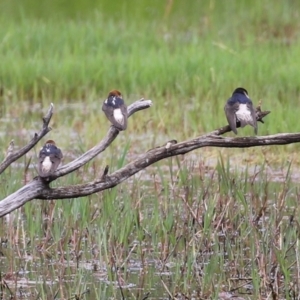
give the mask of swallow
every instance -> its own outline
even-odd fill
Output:
[[[57,169],[62,160],[63,156],[61,150],[58,148],[53,140],[48,140],[40,150],[39,154],[39,158],[38,171],[40,177],[45,178],[49,176],[54,173]]]
[[[227,120],[232,131],[237,135],[237,123],[241,127],[245,127],[246,125],[250,125],[254,127],[255,134],[257,134],[257,124],[256,113],[251,100],[248,95],[247,90],[241,87],[235,89],[232,95],[228,100],[224,108]]]
[[[102,109],[106,116],[109,120],[119,131],[124,131],[127,127],[127,119],[128,115],[127,112],[127,108],[122,97],[121,93],[117,90],[112,90],[108,95],[107,99],[105,100],[103,104]]]

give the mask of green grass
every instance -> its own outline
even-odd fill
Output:
[[[106,151],[86,166],[52,184],[57,186],[88,182],[100,177],[108,164],[111,171],[123,166],[140,154],[171,139],[185,140],[213,130],[226,124],[223,106],[235,87],[244,86],[255,104],[262,99],[262,108],[273,111],[258,128],[261,135],[299,131],[297,110],[299,99],[298,67],[300,60],[298,1],[249,1],[139,1],[73,1],[72,6],[64,1],[0,1],[0,127],[1,161],[12,138],[18,148],[26,143],[41,126],[41,119],[52,101],[56,108],[51,124],[53,130],[47,137],[55,140],[64,152],[64,164],[80,155],[100,141],[110,126],[100,109],[109,89],[121,89],[127,104],[142,97],[152,99],[154,104],[150,109],[135,114],[129,121],[128,127]],[[246,149],[202,149],[184,157],[172,158],[159,163],[113,189],[84,198],[59,201],[33,201],[1,221],[1,252],[6,259],[1,272],[14,294],[21,292],[11,275],[29,280],[24,290],[33,293],[32,299],[48,297],[90,299],[111,297],[115,298],[142,299],[149,293],[152,298],[184,295],[200,299],[218,299],[219,293],[233,291],[248,299],[266,298],[273,291],[279,298],[290,299],[296,294],[299,247],[298,243],[299,191],[292,181],[299,165],[298,145]],[[1,175],[0,199],[14,191],[36,175],[35,164],[41,143]],[[253,135],[252,128],[239,129],[239,135]],[[272,182],[282,175],[283,181]],[[26,166],[31,158],[30,168],[26,172]],[[22,268],[30,273],[17,273]]]
[[[170,293],[174,295],[183,294],[189,297],[196,296],[201,299],[217,299],[220,292],[246,293],[249,300],[266,296],[272,289],[266,282],[273,282],[274,267],[278,275],[272,287],[281,298],[292,299],[289,295],[294,292],[292,286],[297,284],[298,225],[299,213],[297,206],[299,195],[298,189],[290,180],[290,164],[285,167],[286,178],[282,182],[274,183],[267,180],[265,168],[261,166],[257,175],[249,171],[242,173],[233,172],[229,161],[220,160],[216,169],[204,168],[188,160],[182,161],[174,157],[167,167],[164,161],[149,169],[152,179],[145,181],[137,178],[110,190],[80,199],[57,201],[33,201],[25,206],[18,212],[11,214],[9,223],[2,220],[2,252],[6,259],[2,274],[14,293],[18,292],[8,276],[23,266],[28,272],[24,277],[36,282],[33,287],[25,285],[24,289],[28,292],[47,294],[69,297],[91,290],[86,294],[79,299],[93,299],[95,294],[110,295],[116,298],[121,298],[121,290],[117,287],[122,285],[122,293],[130,299],[140,299],[148,293],[155,298]],[[59,278],[50,289],[39,278],[50,281]],[[65,185],[78,180],[77,176],[70,176]],[[67,279],[69,284],[58,288]],[[243,286],[247,283],[250,290]],[[15,275],[20,280],[20,275]]]
[[[189,5],[183,3],[154,1],[147,5],[136,1],[111,5],[108,0],[92,4],[79,1],[72,11],[57,0],[51,5],[43,0],[39,6],[28,0],[12,13],[11,8],[13,4],[4,1],[1,6],[0,50],[1,56],[0,82],[3,89],[3,115],[10,113],[10,104],[25,101],[30,104],[42,101],[43,107],[53,101],[58,107],[65,102],[83,102],[86,106],[100,104],[111,88],[120,88],[128,103],[142,96],[153,99],[155,105],[149,112],[145,112],[146,118],[139,114],[132,119],[130,128],[140,133],[148,123],[149,133],[158,129],[166,135],[178,135],[181,140],[224,125],[225,121],[223,105],[236,86],[246,86],[255,104],[262,99],[264,108],[272,110],[272,115],[268,117],[265,125],[260,126],[260,134],[294,131],[297,127],[297,112],[293,108],[297,103],[299,95],[298,79],[299,49],[297,9],[299,4],[295,1],[283,3],[252,1],[217,3],[213,1],[195,1]],[[66,118],[60,126],[73,124]],[[95,126],[94,122],[88,124],[89,129]],[[65,114],[56,117],[63,120]],[[174,131],[181,126],[180,133]],[[100,127],[106,123],[99,121]]]
[[[0,48],[1,61],[0,84],[2,91],[0,98],[0,114],[3,127],[8,134],[0,136],[0,142],[6,147],[12,138],[18,147],[23,145],[39,127],[41,117],[52,101],[56,107],[52,123],[53,130],[48,137],[59,141],[60,147],[76,156],[91,147],[103,137],[109,125],[100,108],[110,88],[121,89],[128,104],[141,97],[151,98],[155,104],[150,109],[134,115],[129,121],[128,130],[122,134],[97,165],[99,170],[110,162],[112,153],[121,152],[130,139],[128,153],[139,154],[170,139],[184,140],[212,130],[227,123],[222,107],[236,86],[245,86],[256,105],[262,99],[264,108],[272,111],[264,125],[259,124],[259,135],[272,134],[280,132],[296,132],[298,127],[297,107],[299,94],[297,70],[299,47],[299,41],[297,31],[298,21],[295,13],[298,2],[280,4],[241,1],[233,4],[215,3],[211,1],[194,2],[188,6],[183,3],[155,1],[147,6],[135,0],[130,4],[122,3],[116,8],[107,1],[92,4],[78,1],[72,11],[58,1],[42,2],[39,6],[27,0],[15,10],[11,10],[14,4],[3,1],[1,5]],[[240,150],[222,150],[222,155],[234,157],[238,160],[252,160],[256,163],[266,161],[279,164],[289,158],[299,164],[299,158],[295,153],[299,148],[298,144],[282,147],[273,147],[264,152],[259,148],[245,152]],[[218,155],[213,149],[205,149],[198,154],[205,158]],[[253,135],[252,128],[239,129],[239,135]],[[72,158],[65,156],[65,163]]]

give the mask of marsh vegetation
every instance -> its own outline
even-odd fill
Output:
[[[50,103],[54,102],[55,110],[51,125],[53,129],[46,137],[56,140],[63,152],[65,164],[92,147],[106,134],[109,124],[100,109],[109,89],[120,89],[127,104],[142,97],[152,99],[154,106],[130,118],[127,130],[121,133],[109,149],[83,168],[54,182],[53,186],[88,182],[101,175],[107,164],[112,172],[149,149],[173,139],[180,141],[209,132],[226,124],[223,106],[235,87],[244,85],[256,106],[260,100],[264,108],[273,111],[264,124],[259,124],[259,135],[299,131],[297,108],[299,104],[299,3],[295,1],[276,2],[268,1],[193,1],[188,4],[183,1],[153,1],[149,4],[142,1],[74,1],[72,7],[60,1],[0,1],[0,93],[0,162],[4,158],[8,143],[13,139],[17,147],[26,144],[40,124],[40,120]],[[57,201],[34,200],[0,220],[1,298],[30,299],[228,299],[235,296],[245,299],[297,299],[299,295],[299,208],[299,144],[286,146],[259,147],[248,149],[225,149],[203,148],[186,155],[166,159],[146,169],[115,188],[83,198]],[[36,176],[37,147],[5,171],[0,178],[0,200],[15,191]],[[238,131],[240,135],[252,135],[253,129],[247,127]]]

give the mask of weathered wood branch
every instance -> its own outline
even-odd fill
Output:
[[[256,137],[240,137],[236,138],[222,137],[214,135],[206,135],[187,141],[171,145],[167,148],[165,146],[152,149],[114,173],[102,177],[99,181],[65,187],[51,188],[37,177],[31,182],[6,198],[0,202],[0,217],[23,205],[27,202],[33,199],[64,199],[81,197],[93,194],[113,187],[119,184],[135,174],[156,162],[169,157],[187,153],[196,149],[204,147],[231,147],[240,148],[271,145],[282,145],[300,142],[300,133],[284,133],[275,135]]]
[[[14,193],[3,199],[0,203],[0,217],[23,205],[27,202],[33,199],[64,199],[81,197],[89,195],[114,187],[140,171],[160,160],[170,157],[186,153],[204,147],[231,147],[240,148],[271,145],[281,145],[300,142],[300,133],[289,133],[266,136],[254,137],[221,137],[227,125],[217,130],[194,139],[178,143],[174,140],[167,143],[163,146],[152,149],[141,155],[135,160],[127,164],[127,165],[109,175],[107,166],[100,179],[93,182],[69,186],[54,188],[50,188],[48,183],[45,182],[38,177]],[[85,163],[93,158],[105,149],[114,139],[118,134],[116,129],[111,127],[103,141],[76,160],[61,168],[57,172],[54,179],[69,173],[77,169]],[[142,104],[138,101],[128,108],[130,115],[137,111],[151,106],[151,101]],[[261,114],[257,114],[257,119],[262,118],[270,112],[261,112]]]
[[[282,145],[300,142],[300,133],[285,133],[274,135],[257,137],[237,138],[226,138],[214,135],[201,137],[191,140],[171,145],[168,149],[166,146],[152,149],[135,160],[122,168],[100,180],[89,183],[66,187],[61,187],[53,189],[43,189],[38,199],[60,199],[73,198],[85,196],[116,186],[133,175],[151,165],[163,159],[174,156],[185,154],[196,149],[207,147],[245,148],[259,146]]]
[[[43,190],[51,190],[49,187],[49,183],[59,177],[64,176],[76,170],[90,161],[109,146],[117,136],[119,132],[114,126],[111,126],[105,138],[97,145],[76,159],[58,169],[50,178],[47,182],[37,177],[32,181],[14,193],[10,195],[1,201],[0,202],[0,217],[20,207],[32,199],[39,198]],[[145,100],[142,98],[128,106],[128,117],[138,111],[149,108],[152,104],[152,100]],[[51,130],[48,126],[53,110],[53,106],[52,103],[47,115],[43,119],[44,125],[42,130],[49,130],[44,135]],[[108,166],[102,176],[105,179],[108,172]],[[34,135],[38,138],[35,144],[43,137],[40,137],[41,131],[39,135]],[[49,114],[51,109],[51,115]],[[33,145],[28,151],[34,146]]]
[[[51,102],[50,108],[49,108],[47,113],[43,118],[43,124],[42,128],[39,133],[35,133],[34,136],[29,143],[20,149],[18,151],[14,152],[14,142],[13,140],[11,141],[7,150],[7,154],[4,160],[1,162],[0,167],[0,174],[4,172],[6,168],[12,164],[15,161],[24,155],[34,147],[51,129],[49,126],[49,124],[53,114],[53,105]]]
[[[66,175],[78,169],[90,161],[95,157],[102,152],[112,143],[119,133],[119,131],[113,126],[111,126],[105,138],[97,145],[86,152],[82,155],[71,162],[59,168],[50,178],[50,182],[58,178]],[[152,100],[147,100],[143,99],[138,100],[127,107],[128,113],[128,118],[133,114],[138,111],[143,110],[149,108],[152,104]]]

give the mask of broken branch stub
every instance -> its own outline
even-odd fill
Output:
[[[35,133],[33,138],[29,141],[29,143],[17,151],[14,151],[14,144],[13,140],[11,141],[9,146],[7,150],[7,154],[4,160],[1,162],[0,167],[0,174],[2,174],[6,169],[9,166],[18,159],[23,156],[35,146],[51,129],[49,126],[50,121],[52,117],[54,107],[52,103],[51,104],[47,113],[43,118],[43,123],[42,128],[39,133]]]
[[[102,176],[97,180],[90,182],[76,185],[53,188],[49,188],[49,183],[44,181],[37,177],[16,192],[8,196],[0,202],[0,217],[16,209],[32,199],[65,199],[82,197],[111,188],[119,184],[135,174],[156,162],[169,157],[185,154],[196,149],[204,147],[233,147],[240,148],[271,145],[282,145],[292,143],[300,142],[300,133],[293,134],[291,133],[257,137],[220,137],[223,133],[231,131],[229,126],[225,126],[212,132],[196,138],[178,143],[174,139],[162,146],[152,149],[141,155],[136,159],[115,172],[108,174],[108,166],[104,169]],[[98,144],[76,159],[58,169],[52,176],[51,181],[59,177],[64,176],[76,170],[91,160],[109,146],[119,133],[117,129],[111,126],[106,136]],[[135,102],[128,107],[128,117],[136,112],[143,109],[149,108],[152,104],[151,100],[144,100],[142,99]],[[257,120],[261,120],[270,112],[262,112],[259,107],[257,110]]]

